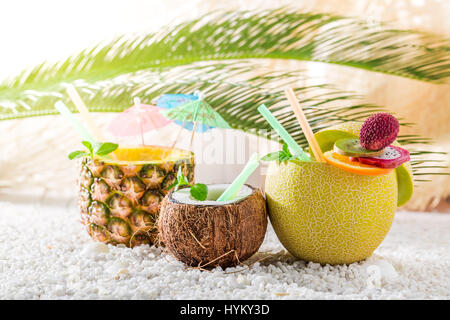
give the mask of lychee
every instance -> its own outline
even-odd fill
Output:
[[[387,113],[376,113],[365,120],[361,128],[359,138],[361,146],[369,150],[379,150],[384,148],[390,145],[396,138],[398,134],[399,130],[399,123],[397,119],[393,116]]]

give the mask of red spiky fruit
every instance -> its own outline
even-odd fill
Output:
[[[379,150],[384,148],[390,145],[396,138],[398,134],[399,130],[399,123],[397,119],[393,116],[387,113],[376,113],[365,120],[361,128],[359,138],[361,146],[369,150]]]

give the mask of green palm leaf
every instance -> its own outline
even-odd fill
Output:
[[[238,129],[281,142],[276,134],[271,132],[271,128],[256,109],[262,102],[274,113],[285,128],[302,147],[306,148],[308,144],[294,115],[287,104],[283,91],[284,87],[293,85],[304,77],[302,71],[292,72],[263,72],[256,77],[248,72],[256,67],[254,62],[240,61],[233,61],[226,63],[211,63],[205,66],[198,64],[169,68],[158,71],[148,71],[132,74],[126,77],[120,76],[107,81],[101,81],[91,84],[80,80],[74,83],[90,110],[98,112],[111,111],[122,111],[127,107],[134,96],[140,96],[143,103],[149,103],[164,92],[193,92],[199,89],[205,94],[205,98],[232,128]],[[349,121],[362,121],[374,112],[385,111],[383,107],[366,104],[351,104],[357,97],[350,93],[337,90],[325,85],[314,85],[294,88],[314,132],[334,124]],[[23,110],[20,115],[25,117],[40,114],[58,114],[52,106],[60,98],[75,112],[75,108],[64,92],[64,84],[58,90],[43,92],[38,95],[33,92],[28,92],[27,101],[33,101],[33,110]],[[413,166],[417,177],[432,174],[440,167],[435,165],[432,160],[422,158],[430,153],[419,151],[412,152]],[[429,140],[413,135],[398,136],[403,145],[429,142]],[[240,81],[230,81],[229,78],[240,77]],[[402,121],[401,125],[411,125]],[[3,114],[3,119],[9,118]]]
[[[22,89],[37,90],[55,85],[63,81],[72,81],[76,79],[86,79],[90,81],[97,81],[150,68],[179,65],[199,61],[225,59],[258,58],[276,58],[326,62],[354,67],[427,81],[446,81],[450,76],[450,40],[423,33],[395,29],[383,24],[369,23],[355,19],[327,14],[305,13],[282,9],[257,12],[244,11],[211,13],[201,18],[179,24],[156,33],[132,37],[121,37],[109,43],[95,46],[56,64],[44,63],[5,82],[0,87],[0,96],[6,96],[11,99]],[[9,90],[15,88],[20,90]]]
[[[276,58],[326,62],[354,67],[432,82],[447,82],[450,76],[449,41],[435,36],[412,31],[396,30],[386,25],[369,23],[353,19],[326,14],[304,13],[282,9],[257,12],[235,12],[213,13],[199,19],[186,22],[157,33],[129,38],[123,37],[109,43],[96,46],[55,64],[44,63],[15,77],[3,81],[0,85],[0,120],[51,114],[57,114],[53,106],[56,100],[62,100],[75,111],[65,92],[65,84],[71,83],[78,89],[90,110],[100,112],[116,112],[124,110],[134,96],[140,96],[143,103],[150,103],[152,99],[163,93],[187,93],[201,90],[215,110],[234,128],[277,139],[266,131],[271,129],[257,111],[257,106],[263,103],[271,110],[299,144],[306,148],[307,143],[293,115],[287,106],[282,88],[295,85],[302,76],[302,72],[276,72],[254,75],[255,60],[248,64],[242,58]],[[353,94],[333,89],[325,85],[297,87],[296,92],[314,131],[327,127],[333,124],[353,120],[362,120],[373,113],[384,109],[378,106],[363,104],[350,104],[356,99]],[[440,167],[421,157],[427,154],[419,150],[412,154],[415,173],[419,176],[433,174],[433,170]],[[427,143],[426,139],[414,136],[401,136],[400,141],[404,144]]]

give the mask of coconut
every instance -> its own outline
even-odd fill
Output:
[[[216,200],[228,186],[227,184],[208,185],[208,195],[206,201],[199,201],[192,198],[188,189],[182,189],[175,192],[170,192],[163,200],[159,216],[158,225],[160,239],[164,244],[169,252],[179,260],[190,266],[206,268],[213,268],[219,266],[223,268],[235,266],[249,258],[258,250],[264,239],[267,227],[267,218],[266,203],[261,191],[246,184],[232,201],[217,202]]]

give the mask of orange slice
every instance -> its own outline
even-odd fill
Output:
[[[350,158],[346,156],[338,154],[332,151],[328,151],[324,153],[324,157],[327,163],[342,169],[356,174],[365,175],[382,175],[387,174],[394,169],[387,169],[360,163],[356,161],[350,161]]]

